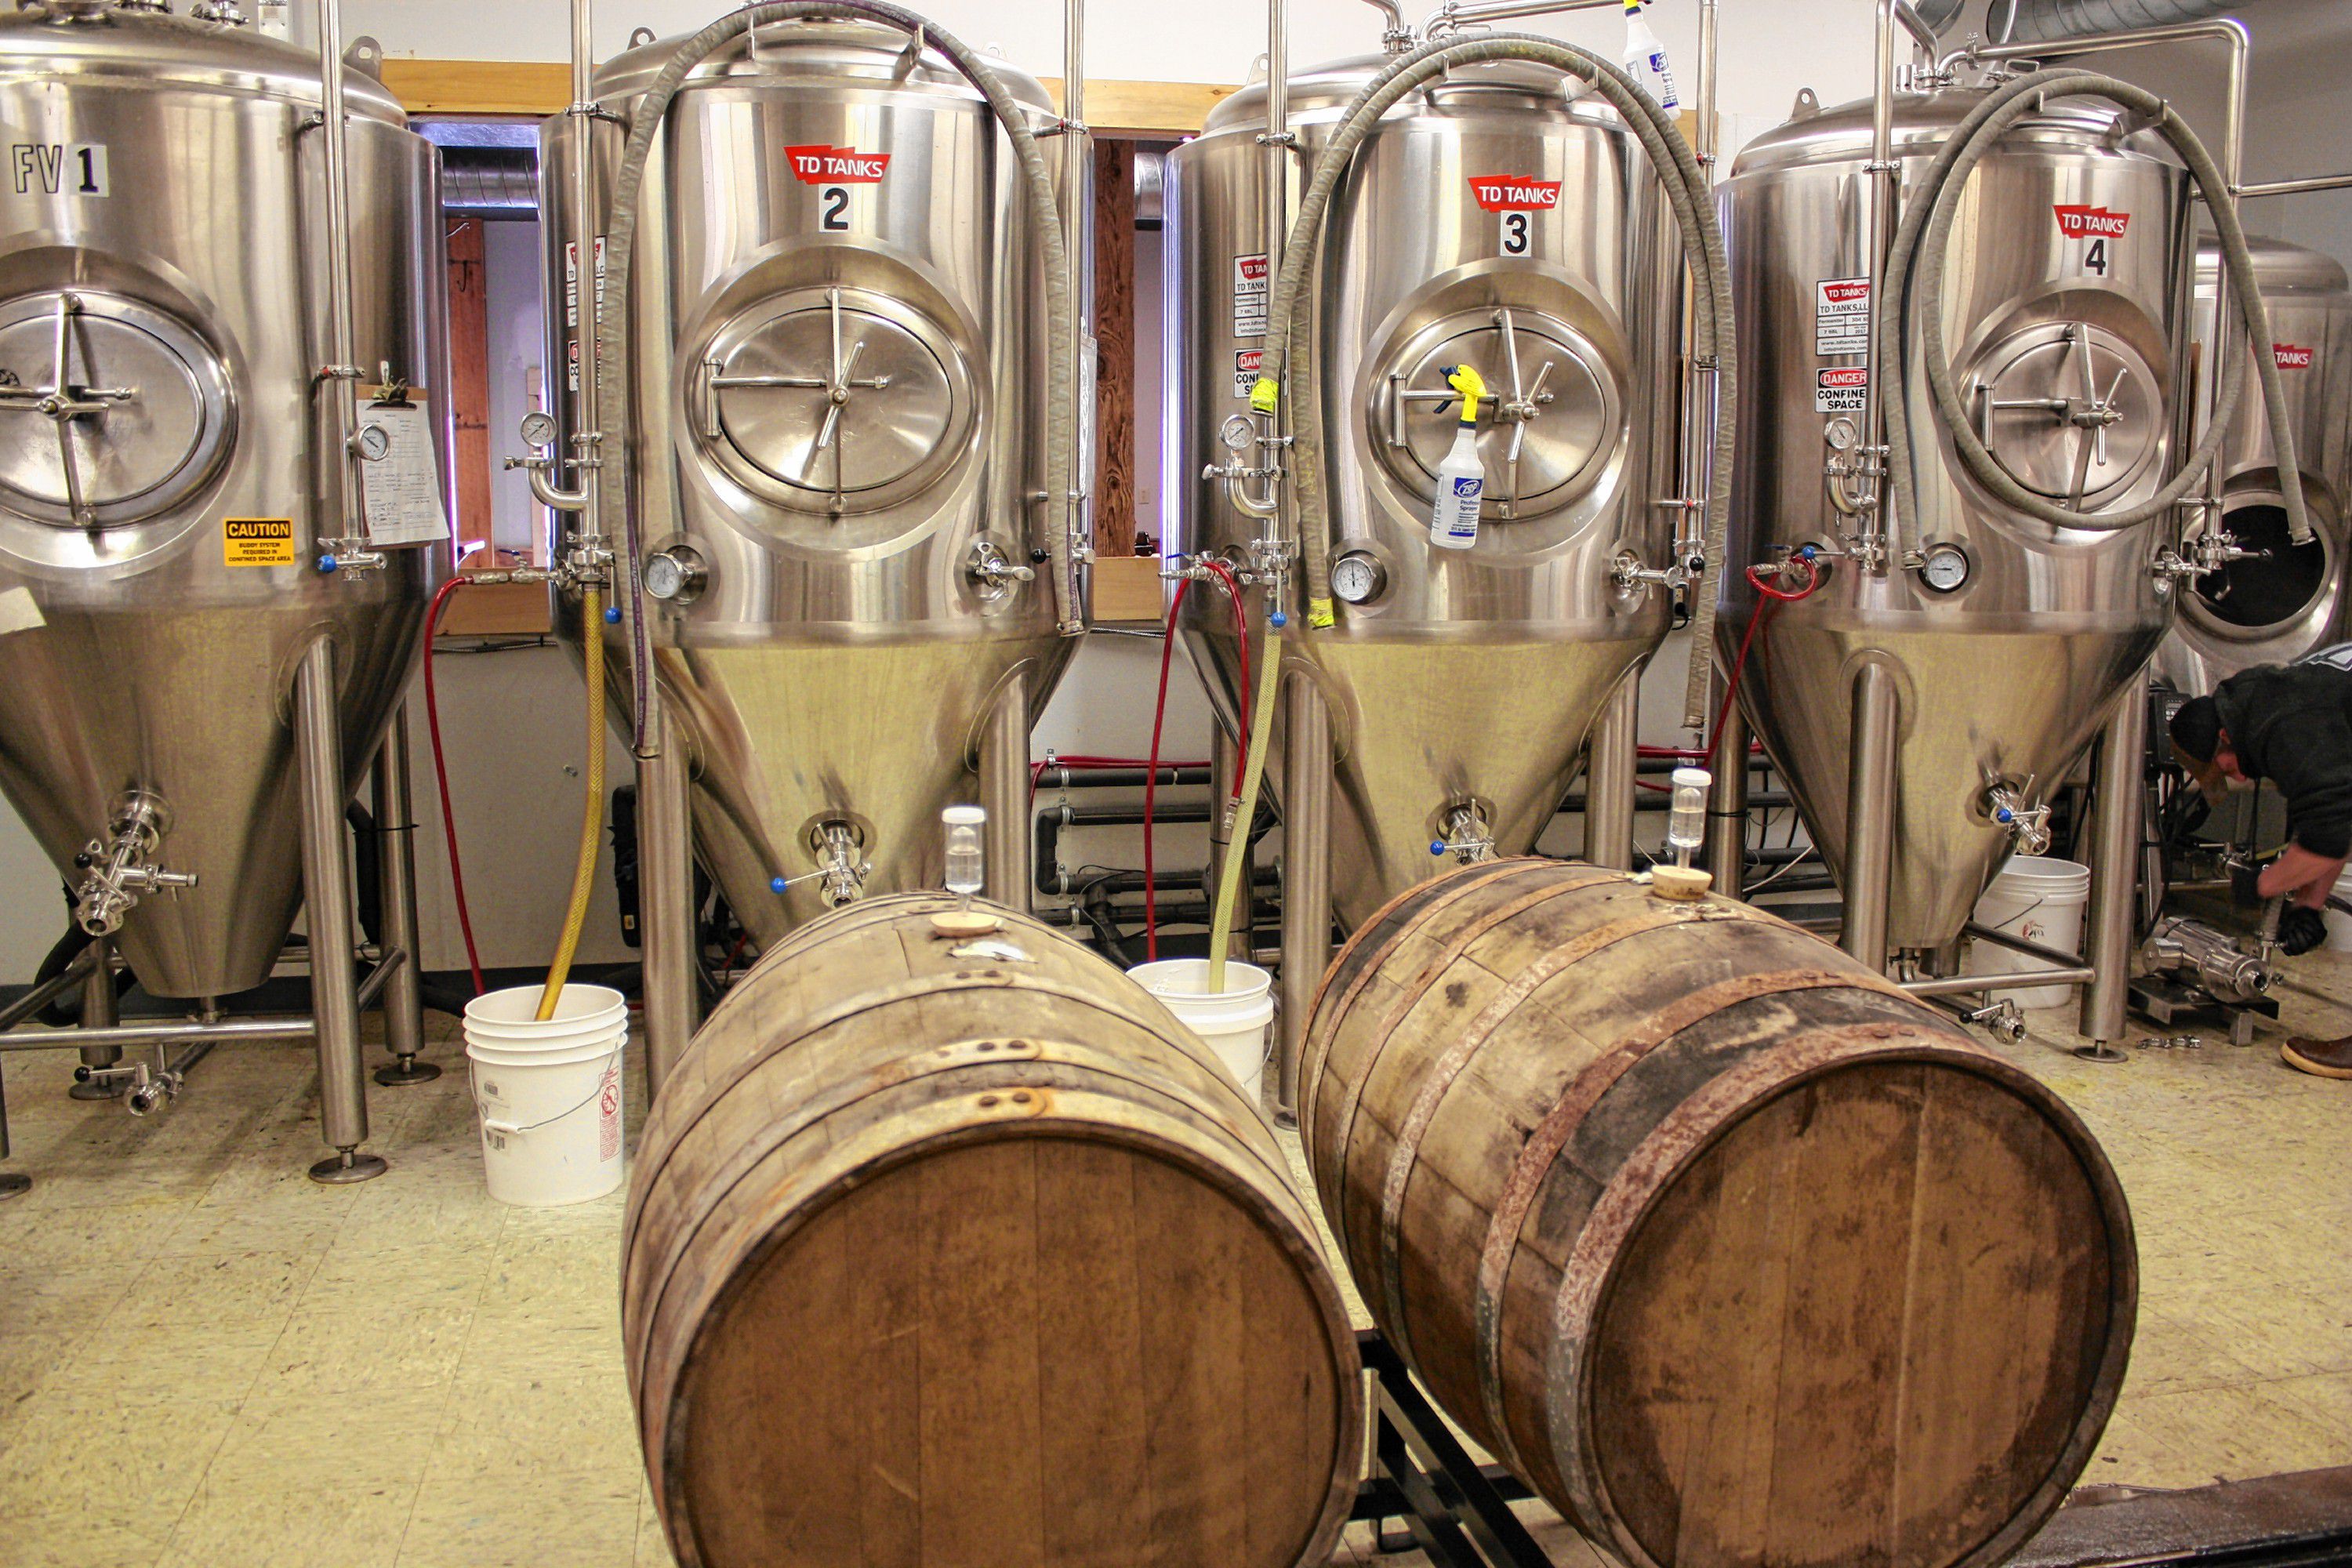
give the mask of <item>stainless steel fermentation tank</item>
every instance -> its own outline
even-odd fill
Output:
[[[1934,950],[1957,940],[1981,890],[2142,668],[2172,619],[2171,580],[2151,567],[2172,526],[2160,521],[2107,533],[2053,527],[1998,506],[1958,465],[1916,353],[1903,359],[1918,476],[1918,515],[1891,517],[1888,557],[1877,567],[1843,552],[1862,531],[1835,507],[1827,468],[1858,440],[1865,323],[1872,103],[1816,110],[1807,99],[1798,118],[1743,151],[1721,195],[1749,396],[1742,398],[1720,647],[1729,664],[1760,604],[1739,569],[1811,545],[1822,551],[1822,585],[1809,598],[1780,605],[1748,652],[1741,700],[1854,908],[1876,873],[1853,862],[1853,838],[1891,840],[1891,879],[1883,887],[1886,946]],[[2148,498],[2181,463],[2188,422],[2192,226],[2187,176],[2169,152],[2103,106],[2053,100],[1986,153],[1952,234],[1942,310],[1956,384],[1996,462],[2028,490],[2080,511],[2113,511]],[[1909,188],[1979,95],[1958,88],[1895,97],[1892,147]]]
[[[1076,647],[1058,628],[1046,547],[1071,479],[1048,472],[1043,434],[1050,400],[1073,392],[1049,349],[1046,263],[1018,160],[988,102],[954,64],[890,26],[827,19],[763,24],[721,46],[686,76],[652,146],[635,239],[626,448],[604,451],[604,484],[624,483],[636,514],[663,756],[640,770],[649,867],[648,970],[682,962],[668,929],[686,920],[684,799],[690,795],[694,846],[747,928],[764,944],[831,905],[866,894],[935,886],[941,876],[940,808],[978,796],[991,811],[990,894],[1019,906],[1027,879],[1027,736]],[[578,116],[565,116],[542,132],[551,365],[576,365],[582,324],[596,312],[576,258]],[[606,203],[629,122],[685,39],[633,47],[594,72],[597,153]],[[1058,135],[1064,229],[1083,242],[1090,209],[1088,139]],[[1040,83],[1001,64],[993,69],[1035,135],[1062,125]],[[628,707],[626,626],[606,628],[616,710]],[[577,374],[554,379],[568,452]],[[658,1056],[683,1047],[680,1016],[659,1029]],[[578,637],[577,600],[565,600],[566,635]]]
[[[341,156],[322,132],[320,58],[233,26],[107,0],[53,0],[0,19],[0,118],[11,144],[0,184],[0,785],[76,893],[84,929],[107,933],[151,994],[209,999],[255,987],[271,973],[306,888],[329,1141],[348,1150],[365,1136],[353,1010],[342,815],[412,673],[426,597],[447,563],[444,548],[372,549],[345,437],[362,422],[360,379],[413,382],[429,400],[446,387],[446,268],[436,157],[378,82],[350,73]],[[439,497],[443,436],[419,414],[391,421],[382,457]],[[395,1045],[416,1029],[412,970],[394,985]],[[406,778],[391,779],[387,828],[406,827]],[[413,943],[410,890],[402,880],[393,938]],[[152,1045],[158,1032],[107,1028],[89,1037]],[[351,256],[348,296],[337,273],[347,203]],[[403,834],[385,846],[404,870],[411,852]]]
[[[2248,362],[2240,366],[2246,386],[2231,439],[2221,452],[2221,526],[2236,548],[2252,552],[2190,583],[2174,632],[2158,653],[2157,669],[2176,689],[2194,696],[2251,664],[2288,662],[2338,639],[2344,621],[2347,502],[2352,502],[2352,288],[2343,266],[2326,255],[2282,241],[2257,238],[2252,245],[2256,278],[2271,320],[2272,353],[2293,413],[2301,489],[2315,537],[2299,545],[2291,539],[2277,460]],[[2201,361],[2214,363],[2213,319],[2218,253],[2210,237],[2200,247],[2196,286]]]
[[[1289,687],[1270,772],[1289,826],[1287,898],[1301,894],[1300,868],[1328,862],[1332,908],[1347,926],[1456,858],[1526,853],[1553,814],[1603,710],[1611,740],[1596,742],[1588,854],[1621,866],[1631,862],[1633,685],[1667,630],[1670,605],[1652,575],[1673,564],[1678,321],[1680,251],[1657,179],[1635,137],[1604,102],[1564,94],[1559,70],[1507,62],[1462,68],[1395,106],[1363,143],[1341,185],[1300,322],[1321,363],[1336,625],[1285,632]],[[1171,153],[1166,173],[1167,555],[1224,554],[1246,565],[1263,528],[1204,468],[1226,458],[1219,429],[1249,409],[1271,274],[1265,251],[1266,87],[1249,86],[1212,110],[1202,136]],[[1461,415],[1446,370],[1466,363],[1495,393],[1479,423],[1486,500],[1478,542],[1466,552],[1434,548],[1428,534],[1434,480]],[[1286,108],[1304,168],[1315,167],[1348,104],[1386,60],[1343,59],[1288,78]],[[1229,605],[1206,584],[1188,595],[1180,627],[1229,733],[1245,703]],[[1328,810],[1328,846],[1313,828]]]

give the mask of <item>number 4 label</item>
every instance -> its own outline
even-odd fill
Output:
[[[103,144],[16,143],[12,146],[11,165],[16,194],[66,195],[103,197],[110,194],[107,147]]]

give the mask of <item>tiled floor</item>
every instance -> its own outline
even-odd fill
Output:
[[[0,1213],[0,1568],[125,1565],[599,1568],[668,1563],[645,1492],[618,1357],[616,1286],[619,1196],[552,1212],[509,1209],[485,1197],[463,1076],[370,1096],[389,1176],[356,1187],[320,1188],[301,1173],[320,1150],[307,1053],[258,1047],[216,1052],[176,1105],[147,1121],[66,1098],[69,1055],[10,1054],[5,1064],[18,1169],[37,1184]],[[2171,1487],[2352,1460],[2352,1086],[2284,1070],[2270,1033],[2253,1048],[2135,1052],[2128,1066],[2095,1068],[2067,1056],[2069,1014],[2048,1014],[2016,1055],[2077,1104],[2119,1169],[2138,1221],[2144,1287],[2138,1344],[2120,1408],[2086,1480]],[[2297,979],[2352,999],[2352,962],[2317,954],[2294,965]],[[2289,992],[2289,1025],[2352,1029],[2352,1015]],[[1599,1563],[1556,1522],[1543,1531],[1564,1566]],[[1375,1561],[1360,1530],[1339,1561]]]

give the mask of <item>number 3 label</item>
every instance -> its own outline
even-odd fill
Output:
[[[1502,247],[1503,254],[1513,256],[1523,256],[1528,254],[1531,244],[1528,216],[1525,212],[1506,212],[1501,218]]]

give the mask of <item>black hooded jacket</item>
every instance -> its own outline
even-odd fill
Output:
[[[2219,716],[2242,771],[2249,778],[2271,780],[2286,800],[2292,840],[2311,853],[2334,860],[2352,853],[2352,673],[2324,663],[2255,667],[2221,682],[2213,695]]]

